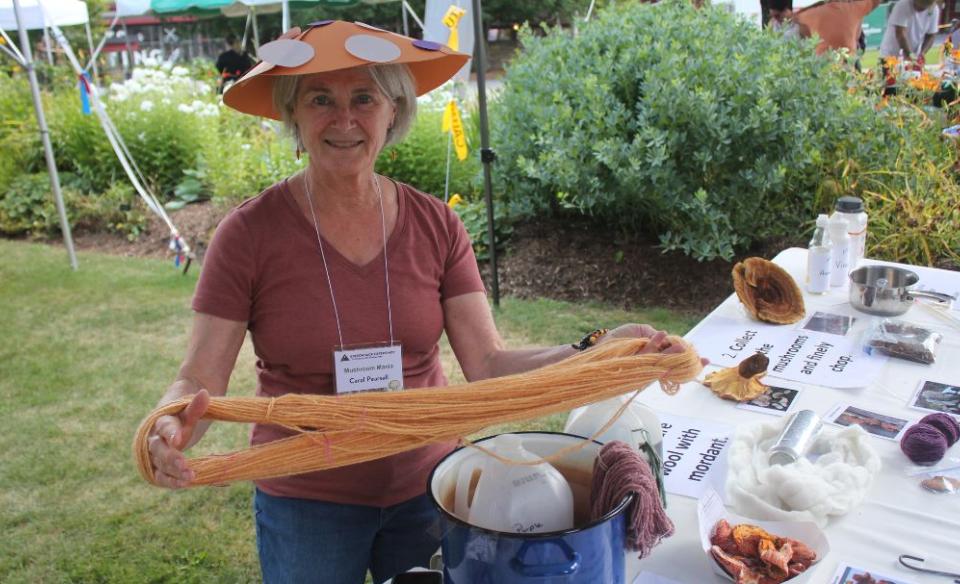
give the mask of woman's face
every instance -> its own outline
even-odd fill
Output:
[[[381,92],[365,68],[353,68],[307,76],[299,85],[292,118],[297,126],[305,149],[310,155],[311,164],[327,172],[344,175],[368,174],[373,172],[374,163],[385,142],[388,128],[392,125],[396,111],[395,103]]]

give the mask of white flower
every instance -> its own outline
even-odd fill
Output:
[[[153,102],[149,100],[145,100],[141,102],[140,106],[140,110],[146,112],[148,112],[152,110],[154,106]]]
[[[188,105],[182,103],[178,105],[178,111],[182,112],[183,113],[193,113],[193,109]]]
[[[180,66],[176,66],[171,70],[171,74],[175,77],[184,77],[188,75],[189,71],[187,68]]]
[[[251,149],[251,145],[249,144],[241,144],[241,149],[245,151],[246,151]]]

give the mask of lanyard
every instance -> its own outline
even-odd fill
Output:
[[[304,173],[304,185],[312,218],[316,233],[333,308],[340,343],[340,347],[344,347],[341,323],[328,266],[326,260],[317,218],[314,209],[314,204],[309,181],[306,173]],[[374,173],[373,177],[378,196],[381,215],[381,220],[383,243],[383,252],[385,276],[385,284],[390,344],[394,345],[394,340],[388,266],[387,251],[387,240],[384,211],[381,188],[378,176]]]

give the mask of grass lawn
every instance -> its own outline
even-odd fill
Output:
[[[250,506],[251,484],[170,492],[149,486],[138,477],[129,445],[137,424],[157,400],[175,373],[186,342],[191,318],[189,302],[196,280],[196,270],[184,278],[166,262],[81,253],[79,271],[71,272],[63,249],[0,239],[0,411],[5,426],[0,437],[0,583],[89,582],[126,582],[234,583],[259,581]],[[663,311],[631,312],[557,302],[504,299],[496,320],[511,346],[568,343],[592,328],[630,321],[648,322],[676,333],[686,332],[700,317]],[[245,446],[248,427],[215,423],[194,454],[232,450]],[[251,395],[254,387],[253,355],[248,341],[244,346],[232,381],[231,395]],[[453,383],[463,379],[448,347],[444,346],[444,363]],[[523,425],[527,427],[562,429],[564,414]]]

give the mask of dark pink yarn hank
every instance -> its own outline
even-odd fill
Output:
[[[942,459],[948,447],[948,439],[938,428],[926,423],[919,423],[907,428],[900,442],[901,449],[906,456],[916,464],[927,465],[935,463]]]
[[[630,494],[634,493],[634,500],[628,513],[626,544],[630,550],[640,552],[640,558],[645,558],[662,539],[674,534],[674,525],[663,508],[656,482],[649,465],[639,452],[623,441],[612,441],[604,445],[594,463],[591,493],[591,520],[598,520],[613,510]]]
[[[960,423],[951,415],[944,413],[932,413],[921,419],[919,423],[931,425],[943,433],[947,440],[948,446],[951,446],[960,440]]]

